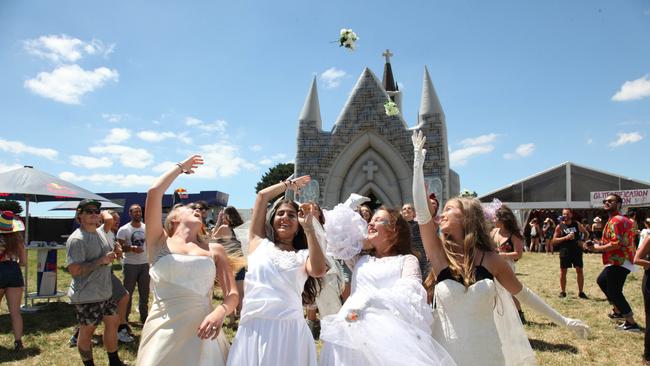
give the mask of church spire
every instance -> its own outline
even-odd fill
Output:
[[[299,121],[304,122],[312,121],[316,122],[316,127],[321,128],[321,116],[318,96],[316,80],[316,76],[315,75],[308,95],[306,99],[299,117]]]
[[[398,90],[394,78],[390,61],[390,57],[394,55],[389,49],[385,49],[387,50],[382,54],[385,58],[386,62],[385,61],[384,71],[383,75],[382,82],[384,88],[387,92],[396,91]]]
[[[437,95],[429,74],[427,67],[425,65],[425,70],[423,84],[421,102],[419,113],[421,116],[438,113],[444,116],[444,112],[442,108]]]

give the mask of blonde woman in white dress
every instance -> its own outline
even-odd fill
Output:
[[[536,360],[510,294],[514,295],[520,302],[556,323],[571,330],[578,336],[586,338],[590,328],[579,320],[566,318],[550,307],[534,293],[520,283],[507,261],[494,250],[494,244],[489,235],[489,226],[480,203],[477,199],[460,197],[452,198],[446,203],[438,221],[432,218],[432,213],[437,212],[437,205],[427,198],[424,182],[423,169],[425,158],[425,139],[422,133],[413,133],[414,156],[413,199],[425,251],[432,266],[432,270],[426,283],[434,285],[433,307],[434,323],[432,330],[434,338],[444,347],[459,366],[471,366],[536,365]]]
[[[184,365],[225,366],[229,344],[222,331],[223,319],[235,310],[239,299],[232,268],[224,249],[219,245],[209,245],[202,236],[203,224],[200,210],[184,206],[175,207],[168,215],[163,228],[162,215],[162,200],[164,192],[181,173],[191,174],[204,160],[195,154],[164,173],[149,189],[145,206],[146,236],[154,301],[143,329],[137,357],[137,365]],[[215,279],[220,283],[224,297],[223,303],[213,309],[212,295]]]

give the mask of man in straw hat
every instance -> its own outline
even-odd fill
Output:
[[[23,233],[25,229],[24,224],[16,217],[12,211],[3,211],[0,215],[0,302],[6,294],[15,341],[14,340],[14,350],[21,350],[23,346],[21,338],[23,334],[23,320],[20,311],[20,303],[24,287],[24,281],[20,266],[25,266],[26,258]]]
[[[68,293],[71,302],[74,306],[79,328],[77,347],[84,365],[94,365],[93,358],[91,339],[96,327],[103,322],[105,328],[103,338],[105,348],[107,352],[110,366],[119,366],[123,365],[118,356],[117,343],[117,329],[119,321],[117,313],[117,305],[112,299],[112,289],[110,263],[118,257],[111,249],[104,232],[97,229],[100,219],[100,213],[101,203],[94,200],[83,200],[77,205],[76,219],[81,226],[71,234],[67,241],[67,263],[72,279]]]

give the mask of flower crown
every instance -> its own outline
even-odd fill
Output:
[[[484,217],[485,215],[486,220],[492,221],[495,219],[497,210],[502,207],[503,203],[498,199],[494,198],[492,202],[483,207]]]

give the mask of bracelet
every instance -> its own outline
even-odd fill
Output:
[[[189,170],[184,169],[181,163],[176,163],[176,167],[177,166],[182,170],[180,171],[184,174],[189,174]]]

